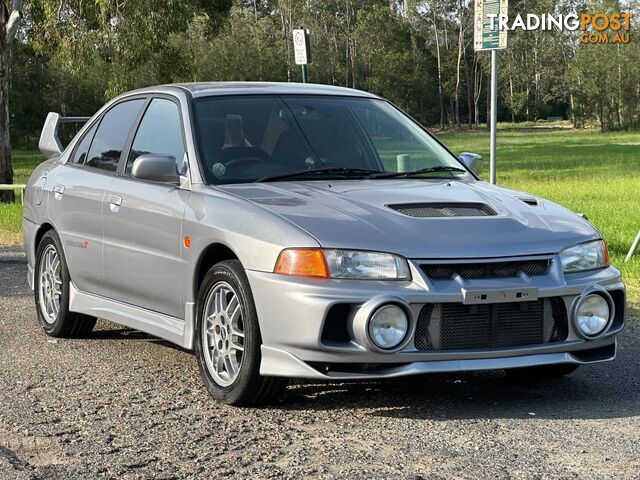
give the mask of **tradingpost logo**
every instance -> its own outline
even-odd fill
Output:
[[[490,13],[486,15],[490,23],[489,30],[510,31],[518,30],[529,31],[541,30],[546,31],[554,30],[563,31],[579,31],[579,42],[585,44],[625,44],[630,42],[631,22],[633,18],[633,13],[599,13],[591,14],[587,13],[553,14],[526,14],[524,17],[518,13],[513,19],[505,14]]]

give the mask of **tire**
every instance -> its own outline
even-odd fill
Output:
[[[287,385],[287,379],[261,376],[259,372],[261,359],[261,337],[256,310],[248,280],[241,264],[238,260],[228,260],[216,264],[205,275],[198,293],[197,304],[195,338],[195,348],[200,374],[207,389],[211,396],[222,403],[238,406],[252,406],[266,404],[276,400]]]
[[[97,318],[69,311],[69,288],[70,278],[65,255],[59,238],[55,231],[49,230],[43,236],[37,248],[34,278],[34,293],[38,323],[48,336],[68,338],[84,336],[91,332],[95,325]],[[54,292],[50,298],[47,294],[47,289]],[[51,262],[51,268],[47,268],[47,261]]]
[[[545,365],[533,367],[529,367],[510,369],[506,370],[507,374],[512,377],[517,377],[538,378],[542,379],[547,378],[559,378],[571,374],[579,368],[580,364],[558,364],[554,365]]]

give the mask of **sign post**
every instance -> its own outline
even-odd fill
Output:
[[[307,64],[311,62],[310,33],[308,29],[301,28],[293,30],[294,57],[296,65],[301,65],[302,73],[302,79],[303,83],[307,83],[308,79]]]
[[[497,88],[498,57],[497,50],[507,48],[507,32],[499,30],[496,18],[501,15],[507,15],[508,5],[508,0],[475,0],[474,21],[474,50],[479,51],[491,50],[491,69],[490,114],[488,120],[490,131],[490,180],[491,184],[496,184],[496,154],[497,102],[498,93]]]

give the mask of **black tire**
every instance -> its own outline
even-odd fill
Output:
[[[261,346],[262,342],[256,309],[248,280],[242,264],[237,260],[227,260],[217,264],[208,271],[201,284],[198,294],[197,303],[195,337],[195,348],[200,374],[207,389],[213,398],[223,403],[238,406],[252,406],[268,404],[277,399],[286,387],[288,380],[284,378],[261,376],[259,372],[261,359]],[[210,348],[203,339],[203,329],[207,328],[204,320],[206,303],[210,293],[221,283],[227,283],[236,293],[240,304],[244,334],[242,358],[236,379],[230,385],[224,386],[217,382],[209,370],[205,356],[210,354],[204,350]]]
[[[95,325],[97,318],[69,311],[69,288],[70,278],[65,256],[59,237],[54,230],[49,230],[43,236],[37,247],[34,278],[34,294],[38,323],[48,336],[67,338],[84,336],[91,332]],[[61,281],[60,290],[59,310],[53,320],[47,318],[40,301],[41,279],[39,274],[44,253],[52,248],[56,251],[60,262],[59,275]]]
[[[540,379],[549,378],[559,378],[570,374],[574,372],[579,368],[580,364],[557,364],[555,365],[546,365],[531,367],[527,367],[511,369],[506,370],[506,372],[510,377],[529,378],[536,378]]]

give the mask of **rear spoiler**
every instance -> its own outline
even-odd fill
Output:
[[[63,117],[59,114],[55,112],[49,112],[42,130],[39,142],[39,149],[46,158],[50,158],[61,155],[64,149],[59,136],[59,125],[65,123],[85,123],[92,117]]]

